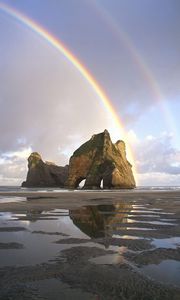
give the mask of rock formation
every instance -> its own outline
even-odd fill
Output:
[[[107,189],[116,188],[120,189],[123,188],[135,188],[135,182],[132,171],[132,167],[126,158],[125,143],[119,140],[114,145],[112,142],[109,134],[107,130],[99,134],[93,135],[92,138],[77,149],[70,158],[68,179],[66,183],[66,186],[73,189],[78,187],[80,182],[85,178],[85,182],[84,189],[96,189],[100,188],[101,182],[103,179],[103,188]]]
[[[37,152],[34,152],[29,156],[28,161],[28,170],[27,179],[22,184],[23,187],[64,187],[66,180],[67,182],[68,172],[68,166],[62,167],[58,166],[53,163],[47,162],[43,162],[42,158],[41,157]]]
[[[125,143],[119,139],[114,145],[112,142],[109,134],[107,130],[103,132],[92,136],[92,138],[77,149],[70,158],[69,166],[61,167],[49,162],[43,162],[42,158],[37,152],[33,152],[28,159],[28,172],[26,181],[21,186],[28,187],[65,187],[73,189],[78,188],[80,182],[85,179],[84,189],[99,189],[103,181],[103,188],[108,189],[115,188],[120,189],[125,188],[129,189],[135,187],[135,181],[133,176],[131,164],[127,161],[126,156]]]

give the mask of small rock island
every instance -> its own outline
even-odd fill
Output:
[[[103,189],[130,189],[135,188],[136,185],[132,170],[132,166],[126,158],[125,144],[122,140],[118,140],[116,143],[112,143],[108,130],[104,130],[104,132],[93,135],[91,139],[79,147],[70,158],[69,165],[62,167],[49,162],[44,162],[41,157],[37,152],[33,152],[28,159],[28,170],[27,179],[22,184],[23,187],[56,187],[74,189],[78,188],[80,182],[85,179],[84,189],[99,189],[102,184]]]

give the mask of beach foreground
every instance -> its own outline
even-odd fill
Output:
[[[22,191],[0,192],[0,299],[74,299],[146,299],[179,299],[180,291],[180,191],[100,191],[50,192]]]

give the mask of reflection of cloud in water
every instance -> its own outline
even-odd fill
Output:
[[[7,196],[3,196],[3,198],[1,195],[0,199],[0,203],[6,203],[19,202],[26,201],[26,198],[24,197],[17,197],[13,196],[11,197]]]
[[[19,213],[15,214],[7,213],[3,213],[0,220],[0,227],[5,226],[5,228],[11,226],[12,228],[23,225],[27,230],[15,232],[13,231],[4,232],[0,232],[0,236],[1,242],[5,243],[16,242],[24,244],[24,249],[18,250],[18,254],[16,250],[1,250],[1,258],[0,265],[2,266],[6,265],[6,266],[15,264],[22,265],[26,265],[42,263],[54,258],[58,255],[61,250],[73,247],[70,245],[60,245],[53,243],[56,239],[56,235],[40,234],[36,233],[32,234],[33,231],[42,231],[43,233],[50,232],[60,232],[80,238],[86,238],[88,237],[79,230],[73,223],[69,216],[61,217],[55,220],[36,219],[36,222],[32,222],[32,213],[36,216],[41,212],[33,210],[31,214]],[[20,217],[29,216],[29,220],[21,220]],[[16,216],[17,221],[12,217]]]
[[[8,212],[4,212],[6,213],[2,212],[1,211],[0,216],[2,220],[7,220],[11,219],[12,213]]]
[[[170,284],[174,284],[178,286],[180,285],[180,262],[175,260],[165,260],[160,263],[161,264],[154,265],[156,264],[150,264],[141,268],[142,272],[155,280],[156,280],[159,282],[164,282]]]
[[[113,234],[113,236],[111,237],[116,238],[125,239],[129,239],[132,240],[130,239],[135,240],[144,239],[144,237],[135,236],[129,235],[123,235]]]
[[[29,220],[30,222],[30,226],[32,230],[36,230],[37,227],[39,229],[38,230],[50,232],[59,232],[59,231],[65,234],[80,238],[85,238],[87,237],[78,227],[74,226],[74,224],[69,216],[69,210],[61,209],[54,209],[56,210],[46,211],[32,210],[27,213],[26,216]],[[51,215],[52,217],[54,216],[56,218],[52,219],[51,220]]]
[[[160,239],[155,239],[157,238],[153,239],[152,245],[153,244],[155,247],[160,248],[164,248],[177,249],[175,248],[180,247],[180,237],[170,237],[172,238]]]

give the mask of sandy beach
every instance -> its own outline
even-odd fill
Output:
[[[180,191],[139,190],[119,191],[63,191],[59,192],[43,191],[22,191],[16,191],[0,192],[0,299],[93,299],[138,299],[179,299],[180,291],[179,287],[180,269]]]
[[[128,202],[137,201],[143,201],[143,204],[148,202],[149,200],[153,200],[153,204],[162,205],[162,203],[159,203],[159,199],[163,200],[163,198],[167,202],[167,208],[171,207],[173,209],[180,209],[178,206],[174,208],[174,204],[170,201],[172,196],[176,199],[180,199],[180,191],[161,191],[153,190],[155,191],[144,190],[140,190],[102,191],[70,191],[60,192],[38,191],[22,191],[18,192],[10,191],[4,192],[0,192],[0,197],[10,197],[12,200],[14,196],[26,200],[19,202],[18,201],[12,202],[6,202],[0,203],[0,211],[9,211],[9,209],[12,211],[30,209],[38,208],[43,210],[46,209],[61,208],[70,206],[75,206],[75,207],[87,204],[90,201],[92,205],[94,203],[92,201],[100,200],[99,201],[109,200],[107,201],[124,201]],[[163,202],[163,208],[166,204]],[[30,201],[26,201],[27,200],[32,200]]]

